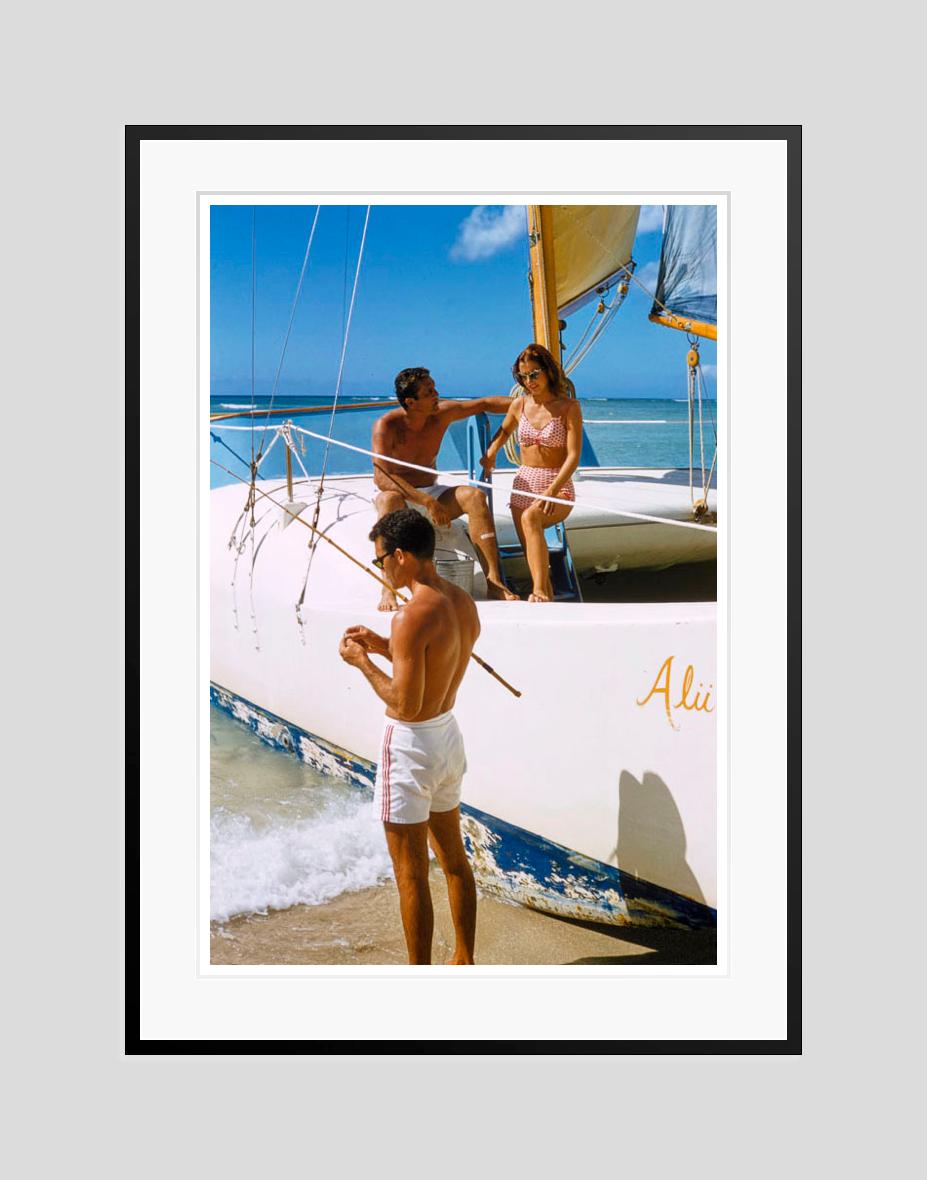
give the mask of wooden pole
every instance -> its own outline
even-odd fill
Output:
[[[210,414],[210,421],[220,421],[234,418],[289,415],[298,413],[303,414],[321,412],[332,412],[333,405],[290,407],[282,409],[252,409],[224,413]],[[342,406],[341,409],[381,408],[387,409],[396,404],[390,399],[384,399],[376,401],[354,403]]]
[[[330,545],[369,576],[396,595],[404,603],[409,602],[408,598],[403,597],[387,582],[376,574],[371,569],[340,546],[322,531],[316,528],[295,511],[291,511],[286,505],[281,504],[271,496],[213,459],[211,463],[231,477],[253,489],[257,495],[267,499],[273,504],[287,513],[290,517],[306,527],[316,536]],[[521,697],[521,692],[515,688],[474,652],[471,652],[471,658],[516,697]]]
[[[284,437],[285,447],[286,476],[287,490],[287,499],[289,503],[293,503],[293,482],[292,457],[289,442],[289,437]]]
[[[553,248],[553,219],[551,206],[529,206],[529,238],[532,282],[531,286],[532,308],[535,341],[548,349],[559,364],[561,359],[559,321],[556,294],[556,272]]]

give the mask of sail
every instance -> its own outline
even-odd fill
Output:
[[[667,205],[656,297],[649,317],[652,321],[712,339],[717,339],[717,212],[715,206]]]
[[[569,314],[593,298],[598,288],[616,277],[630,262],[637,228],[640,206],[604,205],[575,206],[569,205],[550,206],[552,212],[557,308],[561,315]]]

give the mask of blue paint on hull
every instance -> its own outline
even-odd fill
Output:
[[[480,890],[500,899],[564,917],[622,925],[675,927],[695,929],[716,927],[716,910],[547,840],[469,805],[461,804],[463,836]],[[372,793],[376,766],[278,717],[214,683],[210,687],[210,702],[247,726],[267,744],[298,757],[319,770]]]

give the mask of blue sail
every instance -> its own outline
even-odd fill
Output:
[[[717,211],[715,206],[673,205],[667,206],[657,290],[650,318],[665,323],[672,317],[684,322],[669,325],[682,328],[691,323],[693,331],[698,332],[698,325],[717,326]]]

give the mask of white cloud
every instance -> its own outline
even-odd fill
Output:
[[[480,261],[488,258],[512,245],[527,233],[526,211],[524,206],[503,206],[499,207],[477,206],[460,225],[457,238],[450,252],[451,259],[457,261]]]
[[[646,233],[662,230],[663,223],[664,209],[664,205],[641,205],[638,227],[637,233]]]

